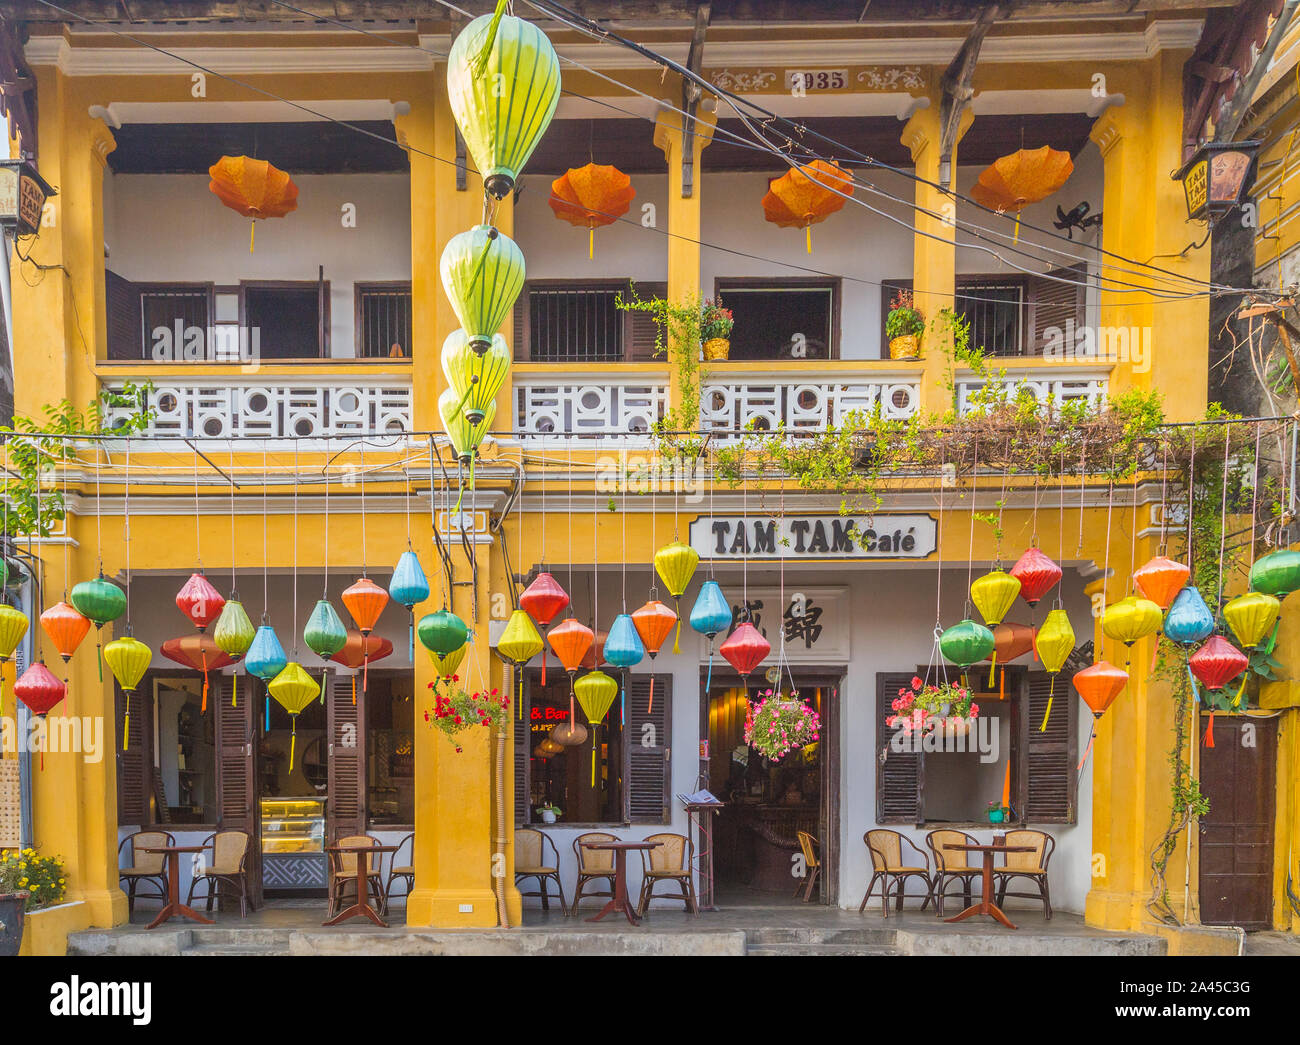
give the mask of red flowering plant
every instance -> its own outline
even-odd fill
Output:
[[[928,685],[919,677],[913,676],[910,688],[901,688],[890,704],[895,714],[886,719],[886,726],[902,729],[906,733],[925,731],[941,725],[945,719],[975,719],[979,713],[979,706],[973,702],[973,695],[969,689],[946,681],[940,685]]]
[[[818,740],[821,725],[819,713],[799,699],[797,690],[792,690],[788,697],[779,692],[768,689],[762,693],[762,698],[747,709],[744,737],[746,743],[773,762],[779,761],[792,751]]]
[[[700,324],[701,330],[700,336],[702,341],[720,338],[729,338],[734,325],[734,316],[732,310],[725,308],[720,297],[716,300],[710,299],[705,300],[701,308]]]
[[[425,721],[445,734],[455,745],[458,754],[464,750],[457,741],[458,735],[476,725],[499,728],[504,722],[510,706],[510,697],[502,695],[498,689],[468,692],[458,686],[459,675],[442,680],[443,688],[439,689],[438,680],[428,684],[433,693],[433,708],[424,712]]]

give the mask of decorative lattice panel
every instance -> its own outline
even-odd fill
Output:
[[[17,759],[1,759],[0,764],[0,849],[17,848],[21,843],[21,803],[19,765]]]

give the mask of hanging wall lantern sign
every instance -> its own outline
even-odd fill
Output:
[[[1244,202],[1254,182],[1260,140],[1252,140],[1233,143],[1207,142],[1172,176],[1183,184],[1189,220],[1210,220]]]
[[[581,168],[571,169],[552,182],[552,191],[548,202],[556,217],[578,227],[589,229],[589,259],[594,258],[594,229],[614,223],[628,211],[632,200],[636,194],[627,175],[614,166],[598,165],[593,162]]]
[[[35,165],[27,159],[0,159],[0,226],[11,238],[38,235],[46,200],[58,193],[40,175]]]
[[[802,228],[805,232],[807,253],[811,254],[811,226],[822,221],[845,205],[846,198],[853,195],[853,181],[851,175],[833,163],[818,159],[808,164],[792,168],[783,175],[772,180],[762,202],[766,220],[781,227]]]

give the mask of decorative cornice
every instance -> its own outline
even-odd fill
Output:
[[[1114,108],[1109,108],[1097,118],[1090,132],[1091,139],[1096,143],[1104,159],[1114,147],[1122,139],[1122,130]]]
[[[91,138],[91,148],[101,167],[107,166],[107,159],[109,154],[116,149],[117,145],[116,139],[109,127],[101,119],[94,119],[92,123]]]

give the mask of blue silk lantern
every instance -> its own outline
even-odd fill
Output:
[[[245,666],[248,673],[260,678],[267,684],[284,670],[288,663],[286,654],[271,625],[264,623],[258,627],[252,643],[245,655]],[[270,695],[268,690],[265,700],[265,729],[269,731],[269,715]]]
[[[625,669],[641,662],[646,652],[644,644],[630,615],[622,612],[616,618],[610,628],[603,646],[602,656],[605,662],[614,667]],[[623,683],[620,689],[620,717],[622,717],[625,700],[626,669],[621,672]]]
[[[390,582],[389,591],[393,599],[407,608],[410,616],[408,631],[408,660],[414,663],[414,622],[413,609],[415,605],[427,599],[430,594],[430,588],[425,574],[414,552],[408,548],[399,558]]]
[[[1213,633],[1215,626],[1214,617],[1196,586],[1190,585],[1183,588],[1175,597],[1166,615],[1163,630],[1166,637],[1184,648],[1185,662],[1195,701],[1200,703],[1195,677],[1186,661],[1191,649]]]
[[[709,639],[709,662],[705,693],[707,694],[711,686],[711,677],[713,654],[713,641],[717,634],[729,628],[733,618],[732,610],[716,580],[710,579],[703,583],[689,617],[689,622],[692,628]]]

